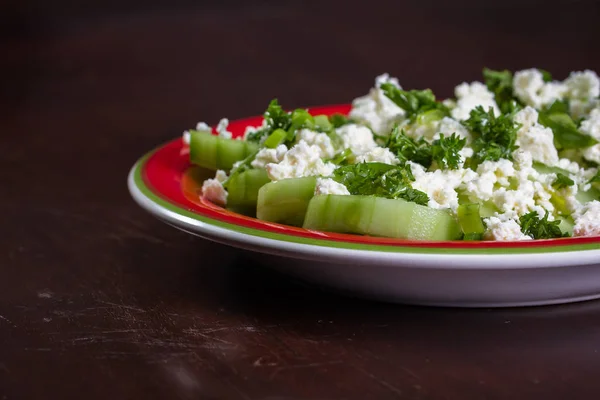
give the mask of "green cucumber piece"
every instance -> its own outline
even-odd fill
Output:
[[[204,131],[190,131],[190,162],[196,165],[213,170],[230,170],[235,162],[242,160],[257,150],[257,145],[253,143],[242,140],[223,138]]]
[[[266,171],[263,169],[250,169],[237,174],[233,175],[228,183],[228,189],[227,208],[234,211],[247,215],[255,215],[256,211],[259,189],[270,181]]]
[[[320,195],[312,198],[309,204],[303,226],[306,229],[377,236],[421,240],[451,240],[458,239],[461,234],[460,226],[454,217],[444,210],[437,210],[400,199],[389,199],[372,196],[350,195]]]
[[[275,148],[281,144],[285,141],[287,137],[287,133],[285,130],[281,129],[277,129],[271,133],[267,138],[264,143],[265,147],[270,148]]]
[[[476,203],[467,204],[459,205],[457,210],[458,222],[464,234],[464,240],[481,240],[485,231],[485,227],[481,218],[480,211],[480,205]]]
[[[316,177],[291,178],[267,183],[258,191],[258,197],[256,209],[257,218],[266,221],[285,224],[299,227],[303,224],[307,208],[310,200],[314,195],[316,183]]]
[[[314,116],[314,122],[316,127],[320,130],[325,132],[330,131],[333,127],[333,126],[326,115],[316,115],[318,116]]]

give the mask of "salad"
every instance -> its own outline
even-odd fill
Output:
[[[202,197],[218,205],[261,220],[322,231],[422,240],[487,240],[508,241],[600,235],[600,81],[596,73],[589,70],[572,72],[563,81],[556,80],[545,70],[497,71],[484,68],[482,82],[461,83],[454,89],[455,97],[441,101],[429,90],[404,90],[397,79],[386,74],[377,77],[368,93],[353,100],[349,115],[313,115],[306,109],[284,110],[275,98],[268,104],[261,126],[248,126],[242,138],[232,138],[227,119],[222,119],[214,130],[203,122],[183,134],[184,143],[189,146],[191,163],[215,171],[215,176],[202,183]]]

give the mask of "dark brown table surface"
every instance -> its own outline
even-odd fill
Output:
[[[215,124],[222,115],[233,119],[261,113],[270,99],[277,96],[286,107],[345,102],[368,91],[377,73],[390,72],[407,88],[431,87],[440,97],[451,96],[455,83],[479,79],[482,66],[515,69],[535,66],[548,69],[562,80],[570,70],[600,69],[600,7],[591,1],[564,2],[506,1],[493,5],[476,1],[437,2],[430,0],[404,2],[373,0],[367,2],[269,1],[258,2],[128,1],[39,1],[11,1],[0,8],[0,399],[444,399],[595,399],[600,395],[600,302],[524,309],[480,310],[420,308],[347,299],[296,283],[266,270],[240,251],[190,236],[157,221],[136,206],[125,189],[128,169],[141,154],[203,120]]]

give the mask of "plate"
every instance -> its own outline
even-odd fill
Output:
[[[134,164],[128,176],[128,188],[133,198],[143,209],[171,226],[206,239],[260,254],[261,263],[300,279],[355,296],[408,304],[461,307],[505,307],[556,304],[600,298],[600,237],[569,238],[515,242],[426,242],[319,232],[265,222],[228,211],[200,198],[198,184],[204,171],[189,164],[189,152],[180,137],[147,153]],[[228,128],[236,136],[242,135],[246,127],[260,125],[262,116],[233,121]],[[317,114],[349,113],[349,104],[309,108],[309,112]]]

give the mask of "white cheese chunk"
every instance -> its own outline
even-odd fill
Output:
[[[375,132],[381,135],[388,135],[394,125],[404,119],[405,111],[399,107],[385,95],[379,87],[382,83],[388,82],[400,87],[396,78],[390,78],[388,74],[384,74],[376,77],[375,87],[372,88],[366,96],[360,97],[353,100],[352,105],[352,109],[349,114],[350,118],[371,127]]]
[[[281,144],[274,149],[268,148],[262,148],[257,154],[255,158],[251,163],[252,168],[264,169],[268,163],[278,163],[282,161],[285,155],[288,150],[285,145]]]
[[[227,198],[228,194],[224,188],[222,183],[227,179],[227,175],[225,171],[219,169],[216,173],[215,178],[204,180],[201,191],[203,197],[212,202],[218,205],[225,206],[227,202]]]
[[[524,151],[530,152],[534,161],[538,161],[548,165],[553,165],[557,163],[559,159],[558,154],[553,142],[554,138],[552,130],[538,123],[538,112],[533,108],[529,106],[515,114],[514,121],[522,125],[517,132],[517,138],[516,143],[519,148]]]
[[[484,234],[484,239],[488,240],[505,241],[511,241],[532,240],[530,236],[523,234],[519,225],[515,220],[511,219],[504,221],[497,217],[491,217],[483,219],[486,226],[486,230]]]
[[[527,105],[539,109],[554,102],[563,98],[568,90],[567,86],[559,82],[545,82],[541,71],[537,69],[528,69],[519,71],[514,74],[513,81],[514,93],[517,98]]]
[[[337,182],[332,179],[328,178],[317,178],[315,190],[314,195],[329,195],[327,194],[335,195],[349,195],[350,193],[346,187],[342,184]]]
[[[583,206],[581,213],[575,217],[575,224],[573,232],[573,236],[596,236],[600,235],[600,202],[595,200]]]
[[[377,147],[377,145],[369,128],[355,124],[347,124],[336,129],[336,133],[338,134],[342,141],[344,149],[349,149],[357,156],[367,153]]]
[[[398,158],[387,148],[380,147],[376,147],[368,152],[361,155],[356,158],[356,163],[367,162],[377,162],[394,165],[398,164],[399,162]]]
[[[216,128],[216,130],[219,136],[223,138],[230,139],[232,138],[232,134],[231,132],[227,130],[228,124],[229,126],[229,120],[226,118],[222,118],[219,122]]]
[[[290,178],[295,178],[309,176],[330,176],[337,167],[333,164],[328,162],[326,163],[321,159],[320,154],[321,149],[317,146],[307,144],[304,140],[300,140],[297,144],[287,151],[279,163],[270,163],[265,166],[269,178],[273,181]]]
[[[319,154],[321,158],[325,158],[330,159],[334,157],[336,152],[332,144],[331,139],[326,133],[322,133],[313,131],[308,129],[301,129],[297,134],[297,140],[304,140],[308,144],[317,146],[319,149]]]
[[[494,110],[495,115],[499,115],[500,112],[494,98],[494,94],[488,90],[484,84],[480,82],[472,82],[471,84],[464,82],[455,88],[456,103],[455,107],[451,110],[452,117],[457,120],[467,120],[471,111],[478,106],[482,106],[486,112],[490,107]]]

